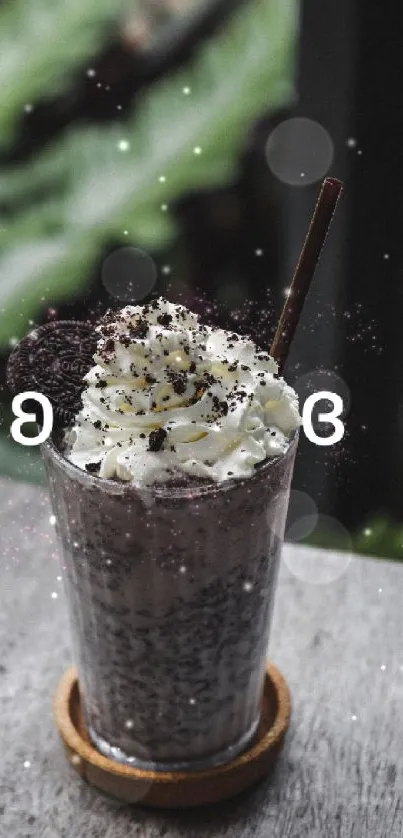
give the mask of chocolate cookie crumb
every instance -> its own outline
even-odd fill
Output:
[[[99,462],[93,462],[85,464],[85,468],[88,473],[94,474],[99,471],[100,465],[101,465],[101,461],[97,461]]]
[[[148,332],[148,326],[147,321],[141,318],[134,324],[129,326],[128,329],[131,338],[143,339],[147,336]]]
[[[182,395],[186,390],[186,381],[183,376],[177,375],[172,377],[172,385],[174,392],[178,395]]]
[[[164,443],[165,439],[167,435],[166,431],[162,428],[154,430],[150,433],[149,440],[149,450],[154,452],[158,452],[162,447]]]
[[[163,313],[157,317],[157,321],[160,325],[165,326],[169,326],[172,321],[172,315],[171,315],[167,313]]]

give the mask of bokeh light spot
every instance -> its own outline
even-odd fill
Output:
[[[323,546],[328,546],[330,549],[317,549],[313,547],[293,549],[291,545],[283,552],[284,561],[289,571],[300,580],[309,584],[324,585],[329,584],[337,580],[347,571],[352,559],[352,542],[350,534],[338,520],[330,516],[324,515],[317,515],[313,528],[310,520],[300,519],[298,523],[301,533],[307,528],[311,528],[310,539],[315,542],[320,535]],[[307,519],[312,518],[308,514]]]
[[[311,496],[305,492],[297,490],[291,490],[290,494],[286,527],[285,534],[285,540],[293,542],[302,540],[310,535],[315,528],[318,518],[318,511],[315,502]]]
[[[157,279],[157,268],[151,256],[141,249],[129,246],[119,248],[108,255],[102,266],[101,274],[103,285],[110,294],[118,300],[129,303],[140,301],[152,291]]]
[[[343,403],[343,418],[348,414],[351,406],[351,395],[350,388],[344,380],[337,372],[323,368],[317,368],[306,373],[293,382],[293,386],[298,395],[301,407],[311,394],[322,391],[329,391],[341,396]],[[322,402],[320,406],[322,410],[325,408]]]
[[[282,182],[292,186],[305,186],[320,180],[328,171],[333,160],[334,150],[332,139],[324,127],[314,120],[301,117],[296,117],[284,121],[274,128],[266,143],[266,157],[269,167],[275,176]]]

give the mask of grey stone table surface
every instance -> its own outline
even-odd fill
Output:
[[[284,548],[269,654],[285,674],[293,695],[293,718],[286,745],[274,772],[256,788],[228,802],[205,809],[176,812],[158,811],[111,802],[79,779],[65,760],[52,719],[52,695],[65,666],[70,662],[68,625],[58,561],[58,552],[46,490],[0,480],[1,589],[0,600],[0,835],[14,838],[125,838],[139,835],[148,838],[220,838],[255,835],[276,838],[402,838],[403,827],[403,568],[396,564],[292,546]]]

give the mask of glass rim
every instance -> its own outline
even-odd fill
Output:
[[[299,432],[299,426],[291,435],[287,448],[280,454],[266,459],[259,463],[255,471],[250,477],[234,478],[220,482],[212,482],[183,486],[167,486],[163,483],[145,487],[138,486],[131,481],[120,481],[91,474],[73,463],[61,452],[51,437],[41,444],[41,451],[48,452],[49,456],[58,463],[67,474],[81,482],[109,492],[115,495],[124,495],[133,490],[137,494],[143,494],[152,497],[196,497],[204,495],[229,491],[244,486],[246,482],[254,481],[262,472],[266,472],[273,468],[297,447]]]

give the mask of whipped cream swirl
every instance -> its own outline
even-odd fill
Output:
[[[66,432],[67,458],[79,467],[102,477],[130,481],[140,487],[166,481],[180,472],[219,483],[231,479],[251,477],[257,464],[286,450],[290,437],[300,424],[297,395],[277,374],[277,365],[268,353],[259,350],[252,340],[227,331],[202,325],[196,315],[184,307],[159,298],[144,306],[128,306],[117,312],[108,312],[96,328],[99,335],[93,366],[86,376],[81,409],[72,428]]]

